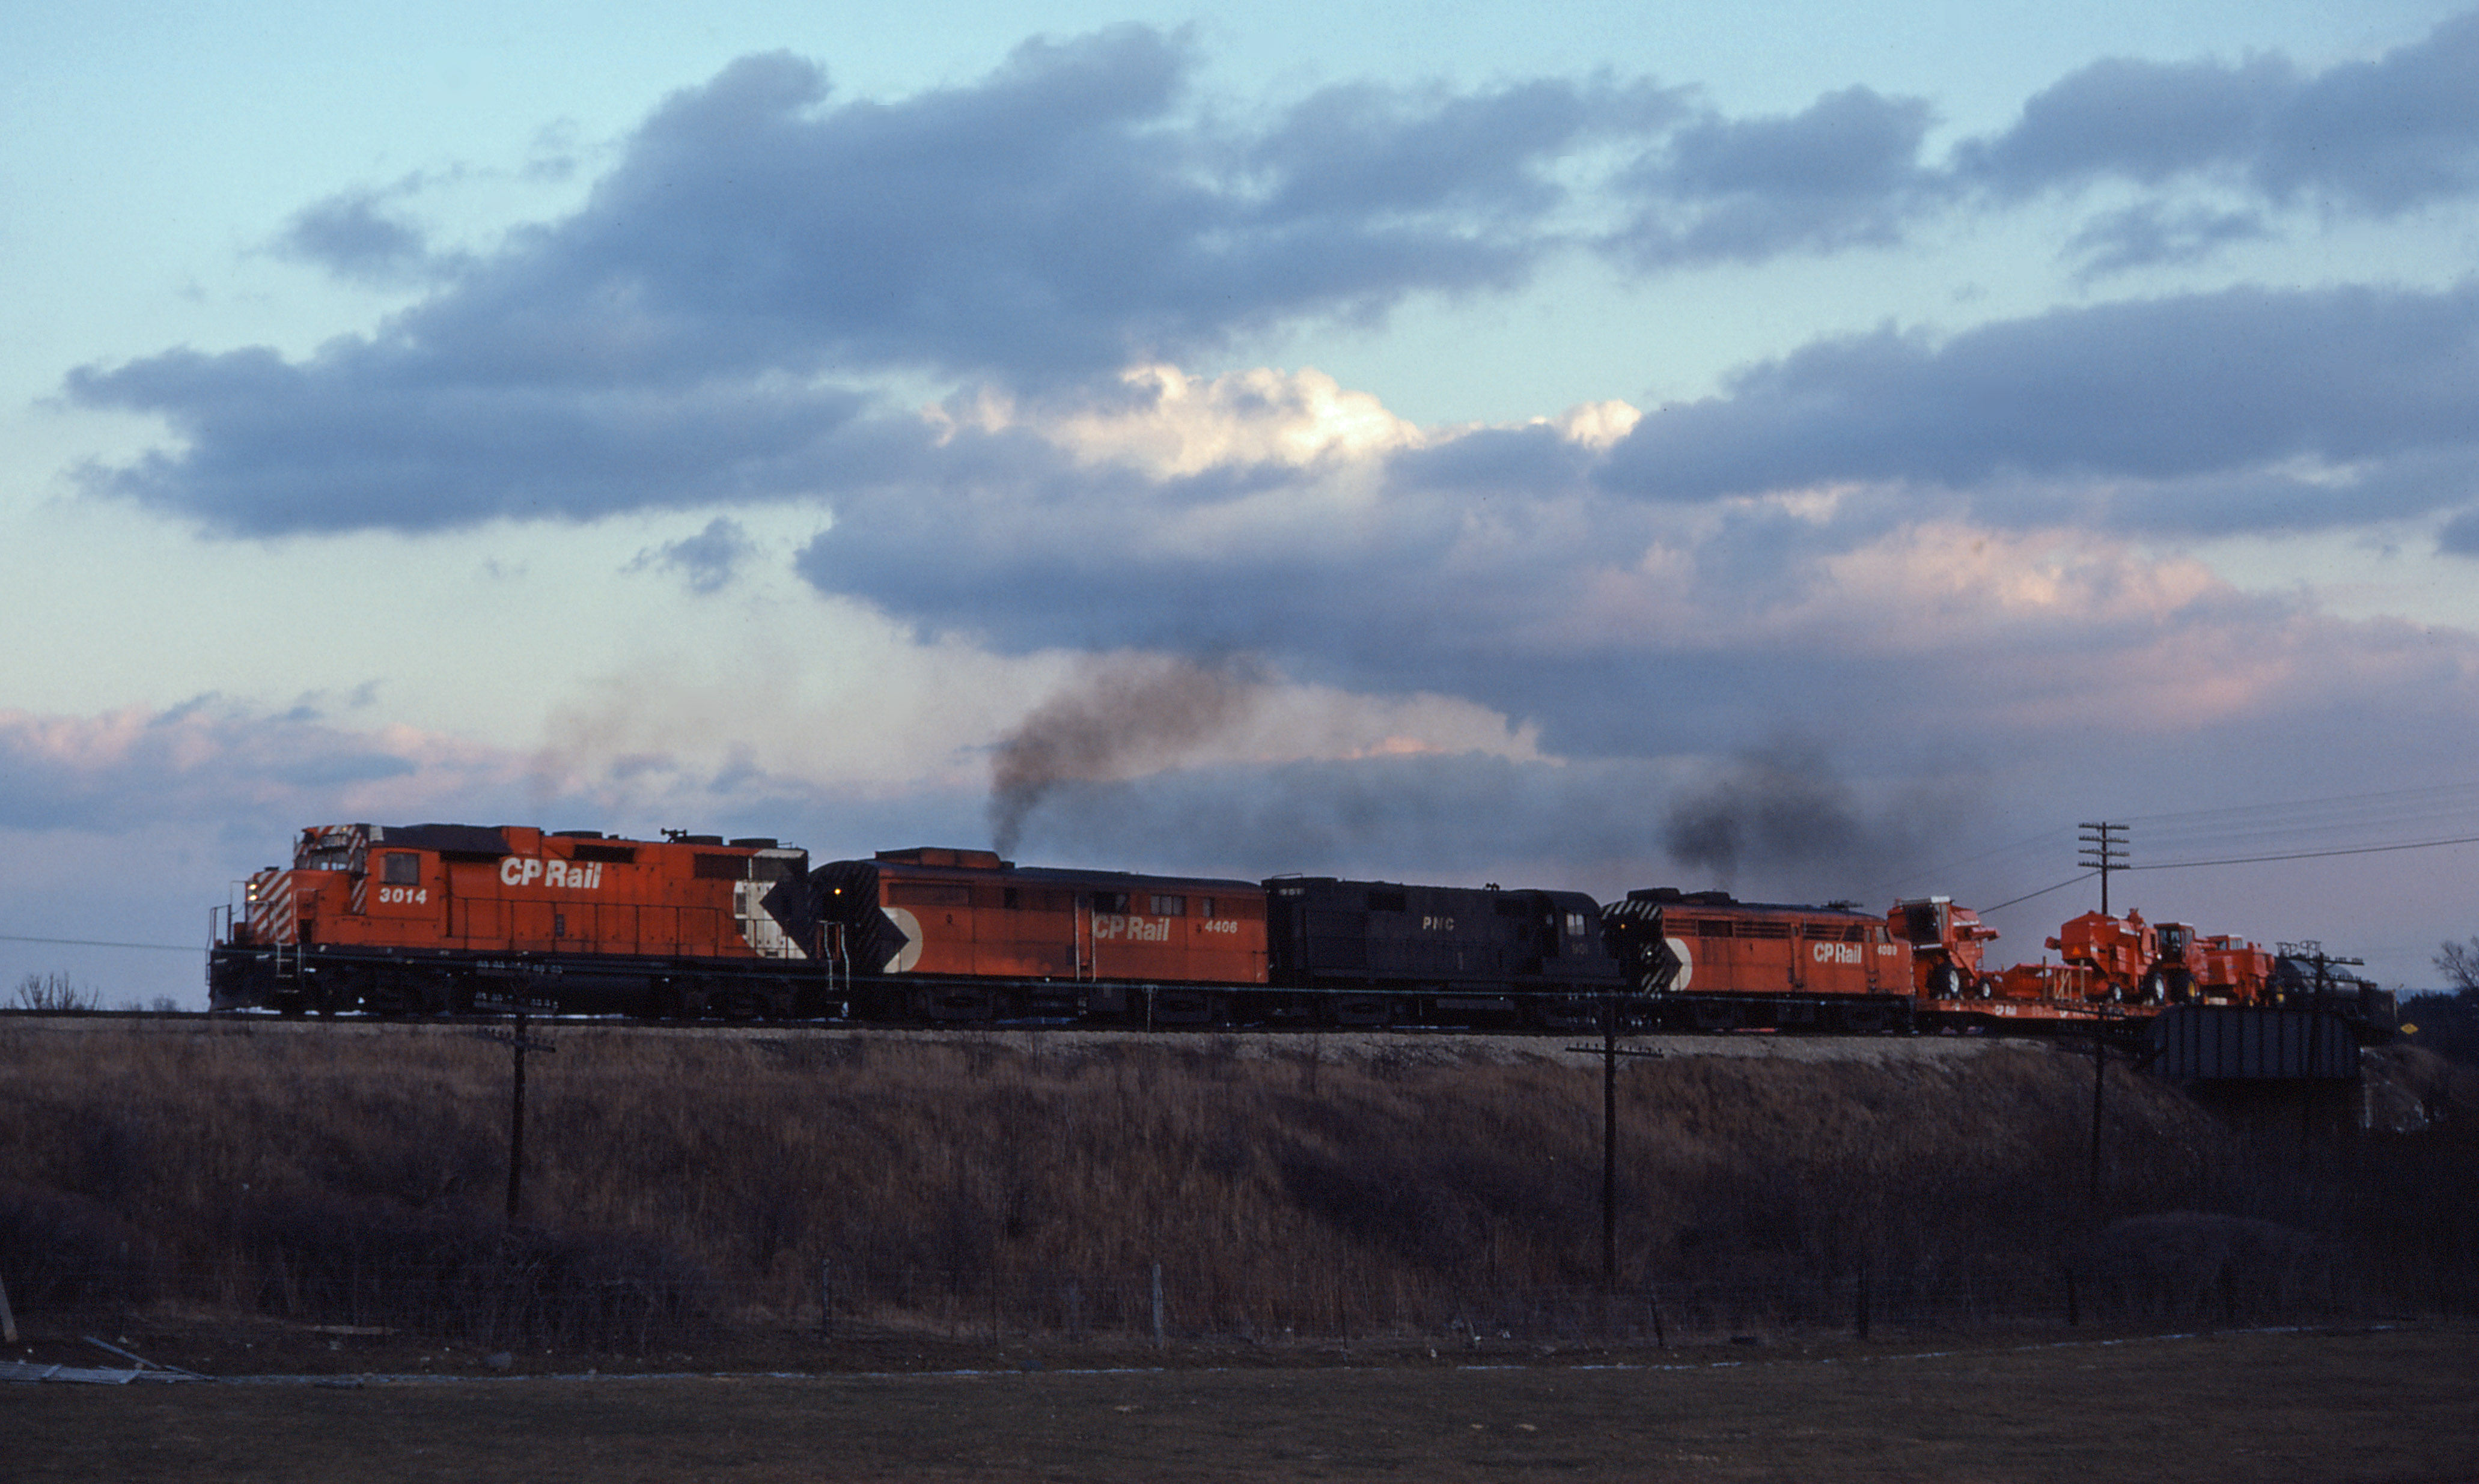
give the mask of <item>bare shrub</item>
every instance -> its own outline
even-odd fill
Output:
[[[485,1344],[637,1349],[679,1341],[709,1310],[705,1274],[658,1242],[626,1234],[512,1228],[472,1210],[417,1212],[384,1202],[293,1194],[254,1202],[239,1222],[237,1251],[256,1280],[255,1308],[304,1321],[396,1327]]]
[[[79,985],[63,973],[38,974],[30,972],[21,979],[15,987],[11,1002],[13,1008],[38,1012],[87,1012],[100,1008],[100,994],[90,986]]]
[[[72,1194],[34,1189],[13,1181],[0,1181],[0,1264],[15,1312],[26,1316],[57,1311],[77,1314],[132,1307],[150,1301],[156,1290],[152,1244],[144,1234],[93,1200]]]

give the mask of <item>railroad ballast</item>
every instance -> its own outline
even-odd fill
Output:
[[[2174,1003],[2319,1004],[2379,1032],[2391,1026],[2390,997],[2345,974],[2183,925],[2086,912],[2046,941],[2059,960],[1992,969],[1983,960],[1995,934],[1974,912],[1940,896],[1901,901],[1880,916],[1853,907],[1744,903],[1719,892],[1647,888],[1605,906],[1581,893],[1290,877],[1259,881],[1018,866],[988,851],[919,848],[819,864],[777,840],[667,833],[653,841],[524,827],[314,826],[295,838],[292,864],[253,874],[243,904],[220,910],[207,968],[212,1007],[304,1012],[441,1013],[486,1007],[649,1016],[950,1021],[1035,1018],[1163,1025],[1449,1025],[1581,1030],[1614,1013],[1630,1029],[1901,1031],[1935,1027],[2035,1027],[2143,1016]]]

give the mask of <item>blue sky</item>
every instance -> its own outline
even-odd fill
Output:
[[[783,834],[824,856],[1000,836],[1026,860],[1269,874],[1291,870],[1878,901],[1930,890],[1990,906],[2069,879],[2077,820],[2133,819],[2138,873],[2112,899],[2215,932],[2318,940],[2417,985],[2440,940],[2473,933],[2473,845],[2383,848],[2479,835],[2479,13],[2448,6],[1764,7],[1651,17],[1633,7],[441,7],[400,21],[262,5],[98,8],[21,19],[0,105],[0,980],[61,970],[122,998],[197,997],[193,957],[25,940],[179,943],[302,823],[436,819]],[[2086,883],[1997,915],[2020,957],[2094,894]]]

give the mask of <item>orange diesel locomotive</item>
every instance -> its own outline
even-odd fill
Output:
[[[597,832],[432,824],[404,827],[351,825],[306,828],[295,841],[293,865],[258,871],[246,883],[244,912],[228,912],[208,968],[213,1007],[266,1006],[292,1012],[367,1009],[379,1012],[464,1011],[476,1002],[645,1012],[793,1013],[815,1007],[823,987],[808,970],[822,944],[805,892],[806,853],[767,839],[679,835],[659,842],[607,838]]]
[[[849,956],[849,991],[856,1013],[940,1019],[983,1018],[996,1014],[1129,1016],[1178,1023],[1228,1018],[1213,986],[1264,986],[1268,979],[1265,895],[1261,884],[1242,881],[1019,867],[991,852],[925,847],[828,863],[814,874],[816,910],[838,953]]]
[[[1648,1001],[1641,1014],[1652,1024],[1681,1029],[1809,1028],[1864,1032],[1909,1028],[1913,1019],[1914,959],[1910,945],[1894,937],[1886,918],[1838,905],[1819,907],[1742,903],[1720,891],[1639,890],[1602,909],[1604,929],[1637,993]]]

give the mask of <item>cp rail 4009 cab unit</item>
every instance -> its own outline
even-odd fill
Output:
[[[1265,910],[1263,888],[1245,881],[1018,866],[989,851],[923,847],[821,865],[811,881],[817,911],[850,955],[855,1012],[942,1020],[968,1020],[1015,1015],[1127,1018],[1151,1023],[1200,1023],[1228,1017],[1228,991],[1264,985],[1267,977]]]
[[[210,1000],[214,1009],[270,1008],[289,1012],[463,1011],[482,1003],[641,1013],[788,1014],[812,1011],[825,986],[811,966],[822,942],[806,898],[806,852],[765,839],[674,834],[659,842],[602,837],[599,832],[435,824],[393,828],[361,824],[304,829],[290,868],[268,867],[248,879],[244,910],[227,908],[208,962]]]

